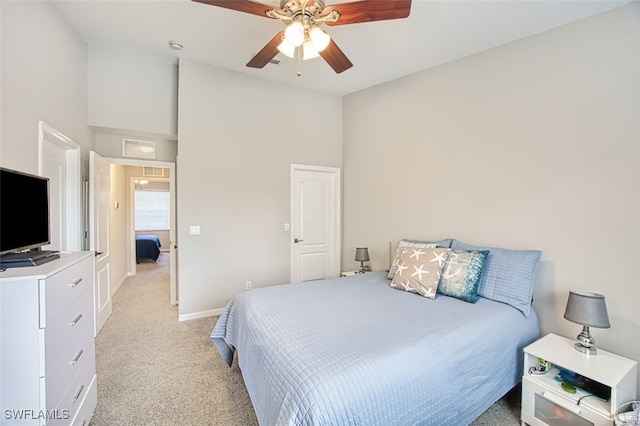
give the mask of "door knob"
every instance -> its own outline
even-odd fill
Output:
[[[295,243],[303,242],[303,240],[295,238],[294,240],[294,244]]]

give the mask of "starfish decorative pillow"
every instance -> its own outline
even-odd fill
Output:
[[[406,247],[402,253],[392,280],[390,286],[394,288],[419,294],[430,299],[435,299],[442,270],[451,249],[439,247],[432,248],[410,247]]]

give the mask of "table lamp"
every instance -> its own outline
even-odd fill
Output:
[[[570,321],[583,326],[582,332],[577,337],[577,343],[574,344],[575,349],[587,355],[596,355],[597,351],[595,346],[595,342],[589,331],[589,327],[604,328],[610,328],[610,325],[605,302],[605,297],[600,294],[584,291],[572,291],[569,292],[564,318]]]
[[[360,268],[358,272],[359,273],[365,273],[364,261],[369,261],[369,259],[368,248],[356,248],[355,261],[357,261],[361,262]]]

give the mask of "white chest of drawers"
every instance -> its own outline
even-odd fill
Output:
[[[93,288],[94,274],[94,258],[92,252],[64,254],[58,259],[36,267],[12,268],[0,273],[0,410],[0,425],[88,425],[96,405],[97,396],[96,387]]]

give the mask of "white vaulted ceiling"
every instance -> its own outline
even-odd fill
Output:
[[[53,0],[54,5],[61,15],[88,44],[115,48],[165,57],[172,62],[180,57],[262,78],[336,95],[344,95],[467,56],[603,12],[630,2],[609,0],[501,0],[451,0],[435,1],[414,0],[409,18],[397,20],[365,23],[324,28],[355,66],[337,75],[321,57],[300,63],[278,53],[279,65],[270,64],[261,70],[244,66],[283,26],[280,21],[185,0],[93,0]],[[171,39],[185,45],[182,51],[172,50],[168,44]],[[262,0],[261,3],[279,6],[279,0]],[[327,0],[326,5],[344,2]],[[295,73],[299,70],[303,73],[299,78]]]

